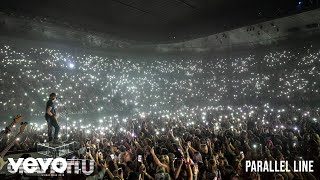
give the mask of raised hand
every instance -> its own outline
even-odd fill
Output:
[[[106,160],[104,163],[105,164],[102,164],[105,169],[109,168],[108,167],[108,164]]]
[[[190,151],[189,150],[189,146],[186,146],[185,149],[186,152]]]
[[[196,175],[199,173],[198,164],[194,164],[193,169],[193,174]]]
[[[149,148],[151,154],[152,154],[156,153],[154,152],[154,148]]]
[[[146,172],[146,168],[144,164],[141,164],[139,170],[140,173]]]
[[[186,162],[185,158],[182,158],[181,160],[181,164],[185,163]]]
[[[189,140],[187,143],[188,148],[189,147],[191,147],[191,142]]]

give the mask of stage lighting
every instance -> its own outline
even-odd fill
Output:
[[[72,63],[70,63],[69,66],[69,68],[73,69],[74,68],[74,64]]]

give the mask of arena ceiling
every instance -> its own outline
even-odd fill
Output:
[[[25,16],[49,19],[58,23],[62,23],[86,29],[86,30],[110,34],[127,39],[148,42],[172,42],[191,39],[205,36],[229,30],[267,20],[284,16],[297,12],[298,4],[299,0],[295,1],[289,0],[188,0],[87,0],[56,0],[52,1],[40,0],[30,0],[26,1],[16,0],[5,0],[0,3],[0,11],[7,13],[12,13]]]

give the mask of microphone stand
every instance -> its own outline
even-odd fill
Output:
[[[68,141],[68,122],[69,118],[67,109],[65,105],[63,105],[64,110],[65,114],[66,122],[66,141]],[[62,102],[62,98],[59,98],[59,101]]]

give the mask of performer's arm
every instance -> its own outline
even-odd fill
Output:
[[[52,107],[50,105],[47,109],[47,114],[51,115],[49,116],[55,116],[53,115],[55,114],[51,113]]]

